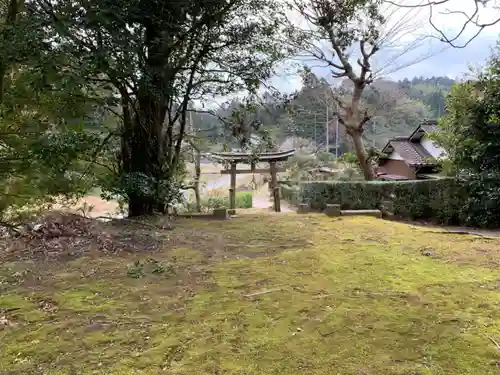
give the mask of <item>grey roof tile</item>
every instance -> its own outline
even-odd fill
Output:
[[[408,165],[413,166],[425,166],[436,165],[435,160],[432,156],[421,144],[413,142],[406,140],[392,140],[388,142],[394,149],[404,160]]]

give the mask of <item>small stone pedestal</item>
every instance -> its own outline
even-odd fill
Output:
[[[309,211],[309,205],[307,204],[302,203],[298,205],[297,213],[302,214],[308,213]]]
[[[341,214],[341,206],[338,204],[327,204],[325,209],[324,212],[327,216],[332,217],[340,216]]]
[[[389,218],[394,216],[394,204],[392,201],[388,200],[385,200],[381,202],[380,206],[380,210],[381,210],[384,217],[389,217]]]
[[[218,219],[225,220],[229,218],[229,211],[225,208],[220,208],[218,209],[214,209],[213,212],[213,217]]]

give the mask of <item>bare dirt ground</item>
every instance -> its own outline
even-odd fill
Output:
[[[77,201],[75,205],[69,207],[65,206],[58,206],[54,208],[57,210],[63,210],[75,213],[82,213],[84,210],[86,216],[94,218],[102,216],[119,216],[119,204],[115,201],[107,201],[97,196],[89,195]]]

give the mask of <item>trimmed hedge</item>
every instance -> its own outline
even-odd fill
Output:
[[[414,219],[431,219],[440,223],[453,224],[460,224],[462,215],[460,203],[464,201],[466,196],[466,189],[453,179],[441,179],[437,180],[399,181],[318,181],[301,183],[297,193],[298,197],[293,199],[300,203],[308,203],[313,210],[323,210],[327,204],[340,204],[342,209],[377,209],[381,207],[383,201],[391,201],[394,209],[394,214],[403,218]],[[284,189],[283,194],[284,199],[293,194]]]
[[[283,184],[281,186],[281,198],[293,205],[297,205],[302,202],[300,202],[300,189],[296,186],[291,186]]]
[[[301,182],[297,185],[289,185],[281,184],[282,198],[294,205],[307,202],[312,210],[324,210],[327,204],[340,204],[342,209],[380,209],[384,201],[390,201],[393,207],[393,211],[398,217],[413,220],[421,219],[443,224],[462,225],[484,228],[500,228],[500,176],[480,175],[475,174],[466,178],[429,180],[393,181],[322,181]]]

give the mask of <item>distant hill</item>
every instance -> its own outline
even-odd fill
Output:
[[[455,81],[447,77],[434,77],[428,78],[417,77],[398,81],[383,79],[377,80],[364,91],[363,104],[374,117],[365,127],[365,141],[381,148],[389,138],[409,134],[423,119],[436,119],[443,115],[446,97]],[[329,83],[310,72],[303,79],[303,86],[296,94],[294,98],[285,105],[269,94],[264,95],[261,105],[256,109],[255,113],[249,116],[248,121],[257,121],[262,124],[261,128],[271,133],[278,143],[289,137],[300,137],[314,141],[318,144],[324,144],[326,140],[326,125],[327,120],[326,101],[330,100],[330,109],[328,116],[330,123],[330,144],[335,143],[335,123],[333,114],[334,102],[324,94],[330,92]],[[204,114],[197,114],[193,119],[196,128],[200,129],[202,135],[213,143],[218,144],[226,129],[216,117]],[[240,104],[236,101],[219,110],[216,116],[227,117]],[[344,148],[349,148],[349,140],[339,128],[339,137]],[[350,82],[345,80],[340,84],[348,96]]]

